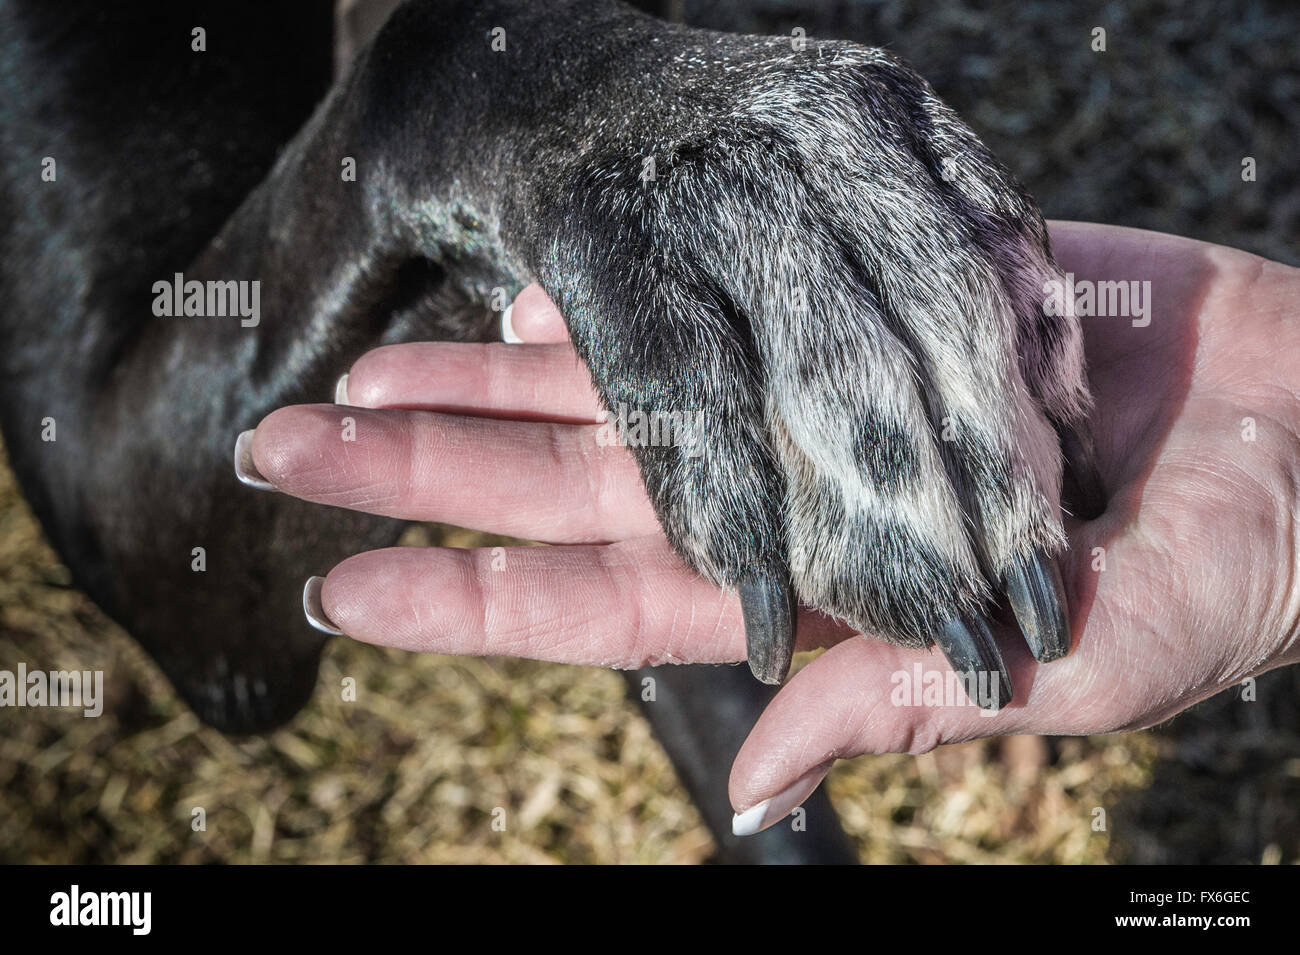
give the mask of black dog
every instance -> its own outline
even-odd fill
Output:
[[[791,662],[795,597],[907,646],[938,644],[958,670],[997,674],[993,707],[1011,698],[1010,680],[982,619],[997,592],[1007,595],[1036,658],[1063,656],[1070,640],[1054,555],[1064,544],[1059,515],[1062,434],[1076,472],[1087,475],[1089,402],[1077,322],[1044,306],[1043,283],[1056,275],[1040,213],[1022,189],[917,75],[886,53],[849,44],[714,34],[666,24],[618,2],[408,2],[331,88],[331,6],[224,3],[182,10],[167,2],[58,4],[10,0],[0,7],[5,99],[0,129],[3,168],[4,434],[20,483],[80,586],[143,643],[201,718],[235,733],[265,730],[293,716],[311,693],[322,642],[298,614],[301,581],[336,559],[395,540],[398,523],[232,488],[231,441],[277,406],[325,397],[339,373],[375,344],[422,338],[492,340],[499,328],[489,304],[537,279],[556,301],[605,401],[663,415],[706,415],[701,447],[637,447],[644,482],[671,542],[693,569],[742,595],[751,667],[763,682],[779,683]],[[650,716],[721,844],[739,859],[846,859],[842,835],[825,803],[809,804],[814,831],[794,836],[780,827],[741,848],[729,837],[724,772],[767,694],[735,667],[656,670],[662,693]],[[207,574],[190,571],[193,547],[206,548]]]

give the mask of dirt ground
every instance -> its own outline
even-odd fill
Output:
[[[73,587],[5,471],[0,468],[0,667],[103,669],[108,683],[105,716],[94,720],[60,709],[0,710],[0,862],[699,862],[710,857],[710,839],[615,673],[554,665],[410,655],[339,640],[329,645],[314,701],[291,725],[268,737],[234,741],[198,724],[137,646]],[[688,19],[716,26],[842,36],[890,46],[913,62],[1024,180],[1049,215],[1154,228],[1230,244],[1299,265],[1300,192],[1294,152],[1300,121],[1297,15],[1284,3],[1145,2],[1085,3],[869,3],[844,1],[815,16],[790,3],[755,3],[759,17],[736,15],[737,4],[685,4]],[[976,742],[918,757],[872,757],[837,767],[830,791],[865,862],[1300,862],[1300,667],[1261,678],[1254,702],[1226,693],[1155,730],[1110,737]],[[472,535],[444,528],[414,528],[406,542],[469,545]],[[1239,171],[1244,156],[1257,159],[1258,180],[1243,183]],[[357,701],[344,703],[338,689],[346,676],[356,679]],[[1107,28],[1107,52],[1089,48],[1097,25]],[[497,807],[510,811],[507,832],[492,830]],[[191,826],[197,807],[206,815],[204,832]]]

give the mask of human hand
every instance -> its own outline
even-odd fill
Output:
[[[1068,523],[1070,550],[1060,559],[1077,643],[1070,657],[1039,666],[1009,624],[994,625],[1017,692],[1012,704],[993,714],[955,698],[938,705],[900,706],[899,694],[916,671],[949,673],[942,656],[865,639],[811,610],[800,614],[800,648],[831,647],[792,678],[769,706],[734,762],[730,797],[751,830],[775,823],[817,786],[835,759],[873,752],[924,752],[942,743],[1008,733],[1083,734],[1149,726],[1243,679],[1300,659],[1300,484],[1300,271],[1225,248],[1158,234],[1095,225],[1054,223],[1056,259],[1079,280],[1150,280],[1150,323],[1119,317],[1082,318],[1096,409],[1094,424],[1108,508],[1096,521]],[[514,309],[514,329],[529,346],[417,344],[379,348],[356,363],[345,385],[357,440],[339,441],[340,409],[333,405],[286,407],[263,419],[251,446],[254,465],[277,489],[309,500],[415,520],[437,520],[564,546],[489,551],[398,548],[357,555],[332,569],[318,592],[324,614],[348,635],[368,642],[430,652],[508,655],[623,668],[663,662],[728,662],[746,658],[739,602],[689,572],[665,542],[630,452],[597,442],[599,404],[553,308],[536,288],[523,292]]]

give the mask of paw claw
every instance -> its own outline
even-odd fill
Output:
[[[1064,588],[1059,569],[1052,558],[1040,551],[1005,573],[1004,588],[1025,639],[1035,659],[1044,663],[1064,657],[1070,651],[1071,637]]]
[[[955,618],[946,625],[936,639],[937,644],[957,674],[975,674],[973,702],[984,709],[997,710],[1010,703],[1014,692],[1010,677],[996,643],[985,622],[979,616],[968,620]]]
[[[784,575],[768,573],[755,576],[741,582],[738,588],[742,604],[749,666],[755,677],[765,684],[778,685],[783,682],[790,668],[795,644],[795,605],[790,583]]]

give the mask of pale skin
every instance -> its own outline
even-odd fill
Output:
[[[991,717],[971,705],[899,706],[890,703],[897,672],[949,669],[939,653],[901,650],[804,609],[800,621],[800,648],[830,647],[788,681],[757,723],[732,766],[729,796],[738,813],[773,798],[772,825],[817,786],[835,760],[870,753],[927,751],[940,744],[1002,734],[1094,734],[1149,726],[1245,679],[1300,660],[1300,271],[1235,250],[1162,234],[1088,224],[1051,223],[1055,257],[1078,280],[1150,280],[1151,322],[1138,328],[1126,317],[1083,318],[1101,470],[1109,506],[1096,521],[1067,520],[1071,548],[1061,558],[1075,638],[1068,658],[1037,665],[1011,625],[994,624],[1017,690],[1013,703]],[[529,287],[515,303],[512,326],[525,345],[412,344],[379,348],[351,368],[346,392],[357,440],[340,441],[340,408],[330,404],[278,409],[259,424],[252,449],[257,468],[280,490],[308,500],[413,520],[439,521],[558,545],[506,550],[504,569],[494,569],[492,551],[397,548],[356,555],[331,569],[321,591],[324,611],[349,637],[381,645],[449,654],[514,656],[627,669],[650,663],[723,663],[746,659],[739,600],[698,578],[670,551],[628,451],[596,441],[598,403],[557,312],[539,287]]]

